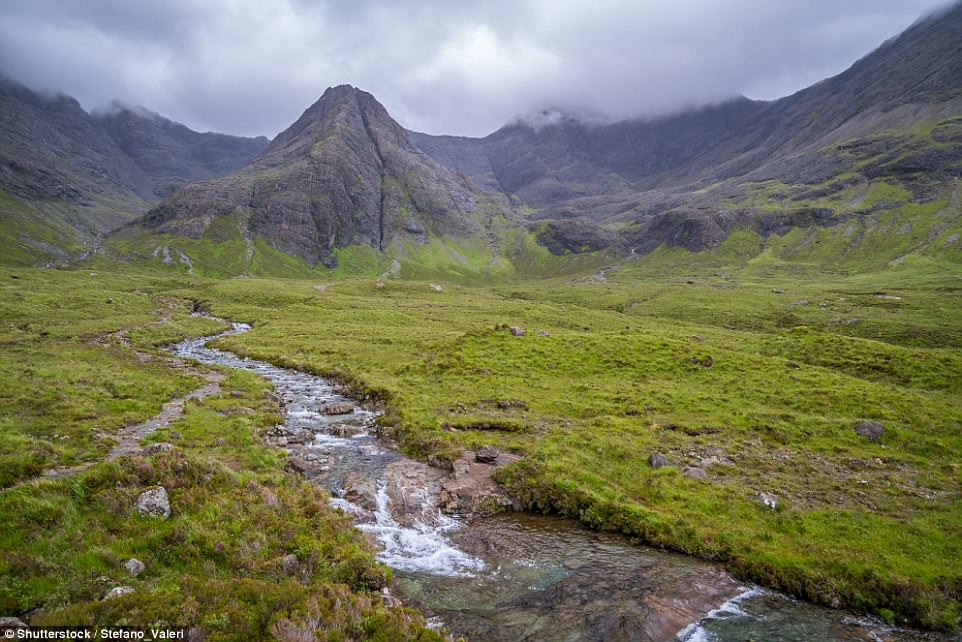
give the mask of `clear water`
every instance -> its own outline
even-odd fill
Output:
[[[332,505],[356,515],[359,528],[373,536],[382,547],[379,559],[395,569],[395,590],[406,603],[420,607],[435,624],[477,641],[672,640],[683,642],[770,642],[791,640],[925,642],[962,639],[952,636],[886,627],[880,622],[796,601],[777,593],[742,584],[713,564],[632,544],[625,537],[591,531],[570,520],[526,514],[505,514],[466,522],[440,513],[430,488],[393,488],[392,470],[423,467],[382,446],[372,434],[374,413],[355,405],[352,414],[330,417],[321,410],[330,402],[354,402],[338,393],[322,378],[207,347],[210,337],[180,342],[172,350],[177,355],[206,363],[250,370],[270,380],[285,404],[287,431],[310,430],[313,440],[291,448],[301,455],[312,455],[316,464],[306,475],[332,492]],[[374,490],[374,505],[364,508],[342,497],[348,478],[368,480]],[[359,430],[353,437],[337,437],[328,432],[333,424],[347,424]],[[236,324],[227,334],[246,332],[250,326]],[[402,514],[395,502],[418,508]]]

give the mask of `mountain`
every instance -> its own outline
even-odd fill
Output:
[[[244,168],[218,180],[192,183],[150,212],[140,223],[149,230],[194,238],[212,236],[222,240],[225,228],[252,243],[258,236],[275,249],[300,258],[312,266],[320,262],[331,267],[337,263],[336,249],[361,245],[383,251],[404,241],[420,245],[434,238],[485,238],[505,212],[496,198],[481,191],[462,175],[444,168],[410,143],[406,132],[370,94],[347,85],[330,88],[296,122],[279,135]]]
[[[558,252],[579,245],[566,235],[591,236],[598,242],[585,247],[611,244],[638,253],[652,250],[662,244],[701,250],[718,245],[738,226],[749,226],[766,235],[796,224],[830,224],[859,212],[812,206],[814,191],[800,186],[824,185],[823,189],[837,192],[882,179],[894,181],[909,191],[914,201],[932,200],[943,194],[952,178],[962,174],[962,149],[957,116],[962,115],[962,3],[921,21],[838,75],[778,101],[762,102],[741,98],[664,117],[604,124],[588,123],[563,114],[549,118],[521,119],[481,139],[409,133],[412,141],[435,160],[467,174],[487,188],[501,192],[533,220],[552,220],[540,228]],[[782,198],[759,208],[752,198],[766,180],[781,184]],[[618,224],[620,233],[613,235],[597,228],[597,224]]]
[[[402,268],[422,277],[454,271],[460,278],[486,278],[494,271],[558,272],[562,265],[590,269],[617,256],[628,258],[668,247],[695,252],[718,249],[745,258],[773,251],[819,261],[853,261],[877,267],[919,252],[942,254],[959,250],[959,196],[962,177],[962,2],[922,20],[839,74],[780,100],[761,102],[742,97],[665,116],[606,123],[552,109],[520,118],[482,139],[407,133],[370,94],[346,85],[331,88],[273,141],[197,133],[144,109],[116,106],[88,115],[73,98],[41,96],[6,80],[0,86],[0,243],[18,263],[35,262],[38,256],[81,252],[85,243],[125,224],[110,240],[122,258],[156,260],[219,275],[252,273],[305,274],[319,264],[348,273],[375,273]],[[592,255],[567,264],[554,258]]]
[[[31,263],[82,252],[96,239],[145,213],[165,192],[197,179],[221,175],[243,164],[267,143],[266,139],[251,139],[215,134],[199,134],[159,116],[130,108],[103,115],[89,115],[74,98],[63,95],[42,95],[6,78],[0,79],[0,239],[7,262]]]
[[[114,103],[109,106],[92,112],[93,119],[113,140],[151,179],[153,194],[161,198],[168,196],[187,183],[219,177],[242,167],[269,143],[267,137],[248,138],[215,133],[199,133],[148,110]]]

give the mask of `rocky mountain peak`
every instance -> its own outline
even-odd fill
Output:
[[[300,118],[284,131],[279,134],[263,153],[263,157],[305,153],[305,147],[309,147],[332,136],[347,136],[360,139],[366,138],[378,146],[382,143],[398,146],[417,154],[416,149],[409,143],[406,131],[392,119],[384,107],[369,93],[346,84],[328,88],[318,100],[304,111]]]
[[[278,135],[247,167],[221,180],[190,185],[153,211],[145,220],[146,226],[189,236],[202,236],[216,219],[232,215],[242,234],[249,239],[260,237],[277,249],[301,257],[311,265],[321,262],[332,267],[336,262],[336,249],[352,245],[366,245],[382,250],[401,238],[420,243],[432,236],[466,236],[482,234],[486,217],[501,212],[491,197],[480,192],[468,179],[438,164],[410,143],[407,133],[372,95],[347,84],[330,88],[287,129]]]

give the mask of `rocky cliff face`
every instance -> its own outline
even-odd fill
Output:
[[[0,78],[0,187],[14,196],[31,200],[59,199],[75,205],[91,205],[97,197],[113,198],[131,207],[130,217],[136,216],[138,206],[143,209],[144,200],[150,196],[150,181],[142,169],[131,162],[110,137],[94,123],[76,100],[67,96],[42,96],[14,82]]]
[[[0,191],[12,197],[0,213],[0,223],[6,227],[6,239],[13,238],[39,251],[38,259],[44,254],[63,255],[62,247],[94,239],[140,216],[161,199],[159,195],[199,178],[217,177],[243,164],[267,143],[266,139],[252,139],[214,134],[198,134],[179,124],[138,109],[114,110],[111,114],[89,115],[74,98],[63,95],[42,95],[8,79],[0,78]]]
[[[107,132],[116,145],[148,175],[152,185],[152,194],[160,198],[168,196],[187,183],[223,176],[244,166],[269,143],[266,137],[250,138],[214,133],[199,133],[155,113],[143,109],[115,104],[105,109],[96,110],[91,114],[94,122]]]
[[[573,221],[566,225],[551,225],[549,249],[574,248],[589,234],[596,240],[582,247],[595,248],[600,243],[640,252],[666,244],[701,250],[718,245],[737,224],[768,231],[771,212],[746,209],[733,212],[730,204],[750,201],[749,195],[768,180],[801,187],[786,191],[785,200],[771,205],[793,213],[818,196],[808,186],[830,183],[836,192],[846,187],[845,181],[867,181],[881,177],[904,185],[918,201],[946,192],[946,182],[962,174],[962,150],[956,124],[962,107],[962,4],[922,21],[863,58],[844,73],[772,103],[741,99],[655,119],[593,124],[565,115],[539,127],[519,121],[480,139],[411,133],[411,140],[438,161],[468,174],[486,188],[503,193],[536,220]],[[619,238],[606,241],[604,231],[589,232],[591,226],[619,223]],[[911,133],[917,123],[943,123],[929,138]],[[858,212],[830,212],[826,220],[835,220]]]
[[[503,214],[495,199],[477,189],[467,178],[438,164],[410,143],[407,134],[371,95],[347,85],[331,88],[292,125],[283,132],[246,167],[220,180],[191,184],[151,212],[143,221],[146,228],[194,237],[202,236],[215,220],[228,216],[246,238],[263,237],[272,247],[304,259],[310,264],[334,265],[333,249],[359,243],[383,250],[401,237],[424,242],[432,235],[457,237],[484,234],[493,217]]]

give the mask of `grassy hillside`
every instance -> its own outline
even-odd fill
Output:
[[[957,453],[962,445],[962,322],[958,273],[924,261],[873,275],[848,276],[789,265],[724,269],[688,267],[680,274],[663,261],[609,274],[607,281],[579,284],[564,280],[485,288],[446,285],[440,292],[423,282],[350,280],[317,291],[310,282],[249,280],[205,284],[203,294],[217,313],[254,323],[252,333],[222,341],[231,350],[339,377],[388,400],[391,410],[383,421],[413,453],[450,460],[463,449],[489,444],[525,455],[523,463],[506,471],[502,480],[532,508],[569,514],[597,527],[623,531],[650,543],[725,562],[741,575],[825,604],[842,604],[930,626],[959,627],[962,521]],[[871,443],[853,431],[862,419],[881,420],[886,431],[881,443]],[[685,464],[705,467],[709,481],[690,479],[679,472]],[[653,451],[664,453],[675,466],[654,470],[646,461]],[[777,493],[780,507],[772,512],[758,500],[760,492]],[[526,328],[523,338],[510,335],[508,325]]]
[[[220,324],[187,316],[191,304],[168,293],[189,286],[184,279],[133,274],[110,275],[84,271],[5,269],[0,270],[0,388],[0,458],[0,612],[39,625],[88,625],[182,626],[197,629],[209,640],[301,639],[302,632],[316,629],[330,640],[440,640],[416,614],[383,606],[380,591],[388,582],[389,570],[375,562],[370,543],[352,527],[348,517],[328,507],[327,495],[301,478],[284,472],[282,454],[263,445],[257,434],[281,421],[277,404],[266,396],[269,384],[247,372],[228,372],[216,395],[186,405],[183,417],[149,436],[149,442],[170,441],[175,449],[150,455],[138,454],[96,464],[69,478],[40,480],[39,473],[54,466],[101,461],[121,427],[156,414],[165,400],[200,386],[200,379],[175,367],[156,347],[187,336],[213,332]],[[169,491],[172,515],[166,520],[138,516],[133,503],[141,491],[159,484]],[[122,564],[133,557],[147,566],[136,576],[129,575]],[[103,600],[110,588],[130,585],[135,592]]]

